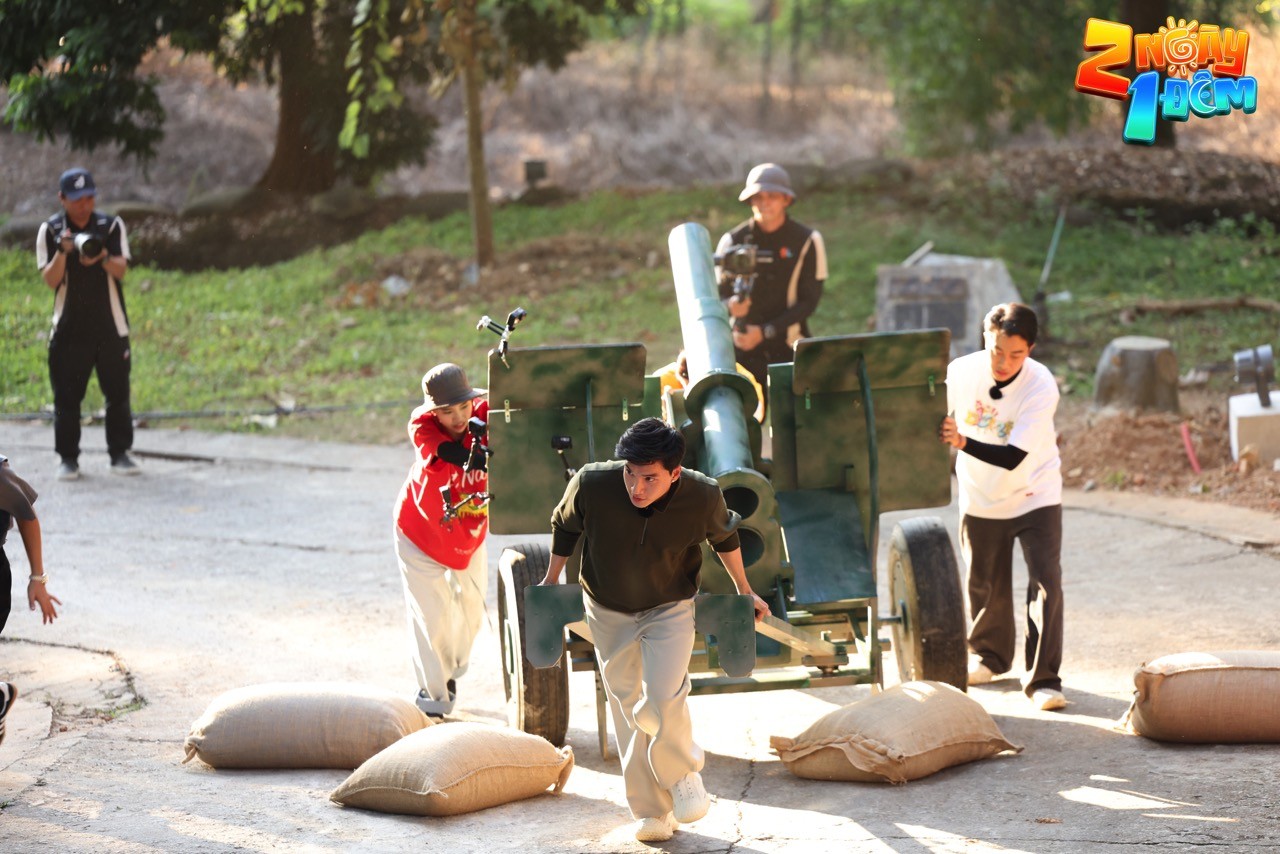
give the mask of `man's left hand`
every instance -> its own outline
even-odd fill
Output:
[[[733,342],[736,349],[743,351],[755,350],[764,340],[763,332],[761,326],[754,324],[749,324],[740,329],[735,327],[733,333]]]
[[[105,260],[108,256],[108,251],[104,248],[99,254],[91,258],[87,258],[81,254],[80,261],[83,266],[92,266]]]
[[[757,594],[753,593],[751,594],[753,601],[753,605],[755,613],[754,618],[756,622],[760,622],[764,617],[770,613],[769,605]]]

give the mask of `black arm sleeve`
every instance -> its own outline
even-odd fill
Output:
[[[1027,456],[1027,451],[1011,445],[998,445],[982,442],[966,437],[965,444],[963,451],[984,462],[1009,470],[1015,469]]]
[[[436,452],[437,456],[447,462],[460,467],[464,465],[467,461],[469,456],[469,451],[459,442],[448,441],[440,443]]]

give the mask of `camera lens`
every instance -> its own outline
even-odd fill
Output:
[[[80,233],[75,236],[74,241],[76,248],[81,255],[90,258],[95,257],[101,253],[103,249],[103,242],[101,238],[94,234],[90,233]]]

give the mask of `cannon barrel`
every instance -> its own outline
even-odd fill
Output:
[[[755,392],[751,381],[737,372],[730,318],[719,297],[709,234],[703,226],[688,222],[674,229],[668,238],[689,380],[685,393],[685,408],[701,437],[697,469],[719,481],[728,506],[744,517],[740,532],[744,561],[748,566],[759,561],[776,566],[782,561],[781,534],[777,521],[776,498],[769,480],[754,468],[747,422],[756,408]]]

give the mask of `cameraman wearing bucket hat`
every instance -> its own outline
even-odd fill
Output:
[[[480,399],[486,390],[471,387],[461,366],[444,362],[426,373],[422,382],[424,401],[409,417],[408,432],[417,456],[400,491],[395,510],[394,541],[406,599],[408,626],[413,644],[413,663],[419,688],[415,702],[424,713],[438,718],[452,712],[456,699],[456,680],[467,672],[471,649],[484,617],[488,567],[484,543],[488,528],[488,509],[481,494],[487,492],[487,433],[488,401]]]
[[[55,449],[61,459],[57,479],[74,481],[80,477],[81,406],[90,376],[96,370],[106,409],[105,431],[112,473],[135,476],[140,471],[129,455],[134,437],[130,399],[130,352],[129,327],[122,284],[131,258],[124,221],[95,211],[96,187],[90,171],[73,167],[60,176],[59,197],[63,210],[40,225],[36,242],[36,258],[43,280],[55,293],[53,328],[48,347],[48,361],[54,400]]]
[[[732,247],[751,243],[772,260],[759,266],[749,294],[734,294],[732,277],[720,276],[720,295],[734,321],[733,336],[736,360],[749,370],[762,387],[766,385],[767,366],[771,363],[792,361],[794,342],[810,335],[807,320],[819,303],[827,273],[827,257],[821,233],[790,218],[786,211],[796,198],[787,170],[771,162],[752,167],[738,199],[751,205],[752,217],[722,236],[715,253],[721,256]]]

